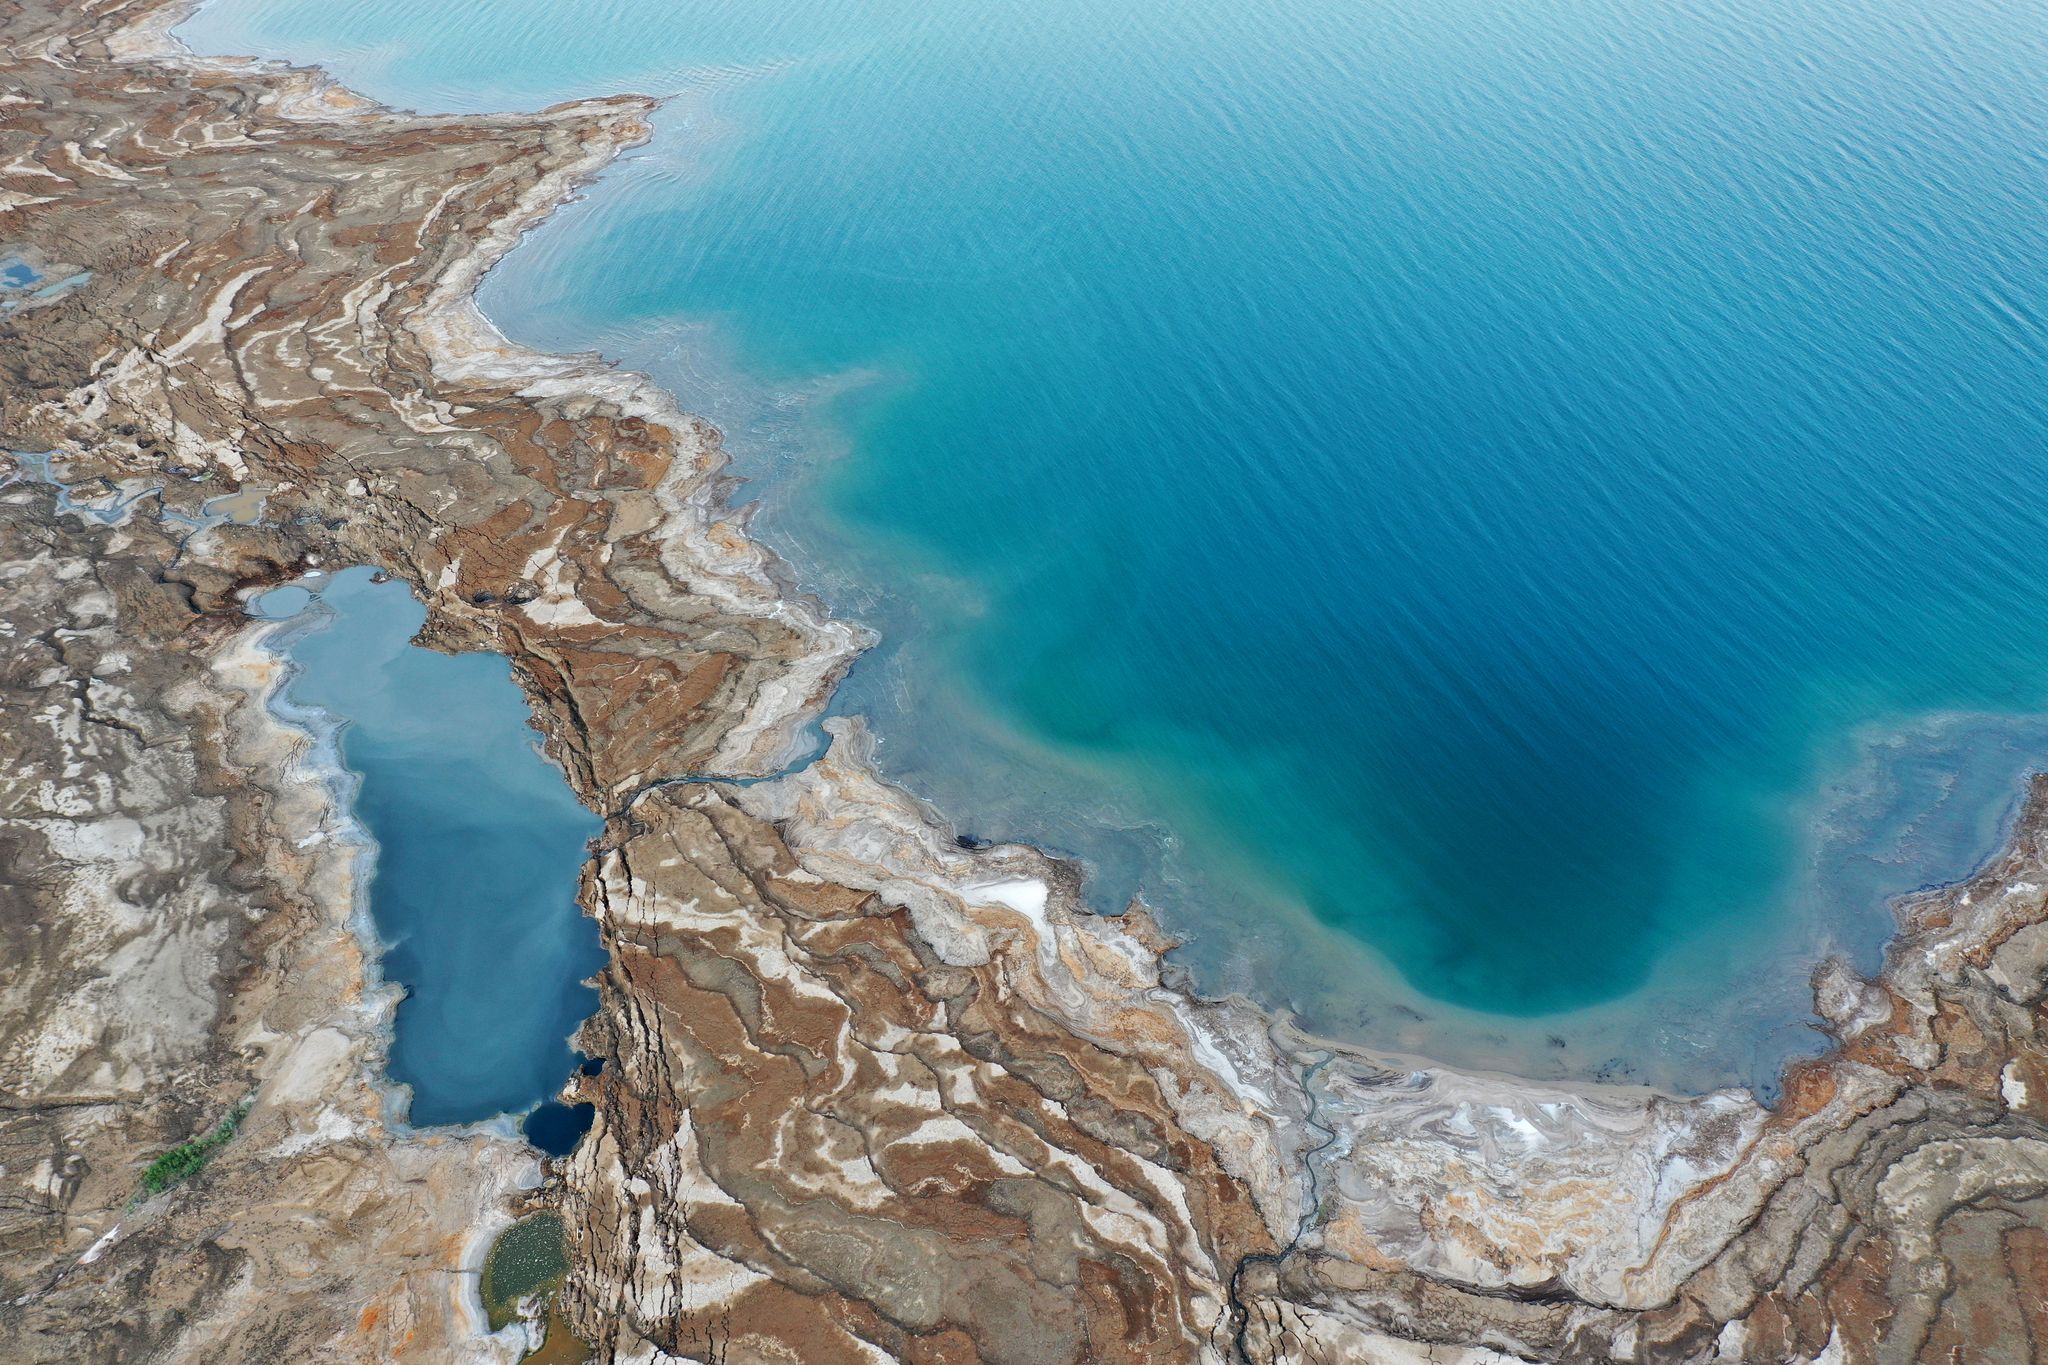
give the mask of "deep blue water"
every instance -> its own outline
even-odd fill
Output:
[[[595,1107],[593,1103],[581,1102],[571,1105],[551,1100],[538,1105],[522,1122],[523,1133],[531,1144],[549,1156],[560,1157],[569,1156],[594,1124]]]
[[[599,821],[573,798],[561,773],[540,756],[525,702],[502,655],[444,655],[410,644],[426,612],[400,582],[377,583],[361,568],[307,581],[319,599],[292,627],[287,652],[298,668],[285,693],[291,705],[317,708],[338,721],[341,760],[359,779],[353,811],[376,845],[367,903],[384,949],[382,974],[407,992],[397,1009],[387,1073],[412,1091],[409,1119],[419,1125],[467,1122],[527,1109],[558,1091],[578,1062],[568,1037],[596,1006],[596,992],[581,983],[605,962],[595,927],[575,905],[585,843],[598,833]],[[259,604],[266,615],[291,614],[304,602],[300,589],[279,589]]]
[[[1832,946],[1873,965],[1889,894],[1964,871],[1988,850],[2038,742],[2048,674],[2039,488],[2048,469],[2048,8],[2015,0],[1389,0],[1042,0],[1038,3],[451,0],[214,0],[185,32],[196,47],[325,61],[353,85],[412,108],[516,107],[625,88],[675,95],[657,139],[499,269],[484,302],[513,336],[551,348],[599,347],[657,375],[720,422],[769,503],[759,525],[831,602],[888,633],[840,702],[875,717],[887,767],[983,836],[1040,838],[1090,856],[1106,904],[1142,889],[1186,935],[1199,977],[1295,1005],[1320,1026],[1460,1060],[1701,1084],[1764,1077],[1801,1046],[1806,970]]]

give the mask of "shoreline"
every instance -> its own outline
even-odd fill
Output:
[[[210,439],[119,368],[89,378],[90,400],[38,409],[60,443],[118,463],[100,424],[114,405],[163,426],[178,457],[249,480],[291,468],[305,512],[266,569],[252,550],[236,570],[244,587],[342,545],[412,583],[429,608],[426,644],[505,652],[571,788],[609,822],[582,899],[606,936],[605,1002],[590,1025],[616,1038],[600,1077],[571,1082],[599,1103],[599,1125],[556,1176],[577,1241],[570,1306],[605,1348],[675,1339],[679,1286],[700,1283],[706,1212],[737,1205],[719,1301],[752,1303],[749,1332],[852,1331],[877,1301],[895,1332],[958,1330],[981,1342],[1011,1341],[1005,1311],[1041,1301],[1082,1339],[1130,1302],[1122,1292],[1062,1297],[1012,1250],[973,1241],[972,1189],[1037,1170],[1036,1190],[1084,1189],[1071,1234],[1122,1255],[1157,1292],[1145,1322],[1193,1359],[1280,1352],[1295,1332],[1351,1350],[1397,1340],[1427,1302],[1433,1330],[1552,1358],[1601,1340],[1614,1353],[1743,1321],[1778,1292],[1838,1163],[1907,1161],[1976,1123],[1989,1140],[2020,1142],[2044,1085],[1999,1081],[2002,1115],[1940,1099],[1928,1077],[1953,1064],[1976,1106],[1985,1067],[2017,1077],[2024,1056],[1979,1055],[1935,1001],[2025,973],[2048,906],[2029,877],[2048,818],[2044,783],[1991,867],[1910,907],[1877,983],[1817,970],[1836,1041],[1826,1058],[1788,1069],[1785,1101],[1768,1112],[1744,1095],[1607,1095],[1405,1067],[1305,1036],[1241,999],[1204,1000],[1168,986],[1167,943],[1148,915],[1096,916],[1080,902],[1077,870],[1026,844],[962,849],[935,812],[873,772],[858,722],[828,719],[829,750],[784,773],[867,635],[783,594],[774,558],[728,510],[719,437],[644,377],[519,347],[499,334],[471,293],[513,244],[645,132],[648,101],[612,98],[516,117],[402,118],[347,93],[319,73],[194,58],[170,33],[183,6],[147,7],[107,45],[122,58],[273,91],[251,116],[463,143],[501,133],[505,202],[464,205],[478,226],[421,220],[417,251],[331,305],[384,343],[334,352],[378,386],[377,443],[402,430],[435,458],[423,469],[287,462],[277,447]],[[292,367],[249,363],[272,318],[235,298],[252,277],[208,266],[195,277],[219,287],[180,346],[231,355],[247,412],[303,423],[342,382],[296,397]],[[939,1244],[1019,1286],[1014,1303],[959,1297],[918,1309],[891,1275],[899,1259]],[[880,1247],[867,1278],[806,1259],[779,1218],[796,1195],[837,1208]],[[762,1123],[804,1123],[815,1105],[866,1144],[814,1171],[791,1155],[831,1141],[799,1128],[765,1157],[743,1141]],[[509,432],[529,415],[571,430],[525,464],[480,428],[481,394]],[[427,494],[455,451],[497,443],[472,506]],[[1823,1159],[1822,1146],[1890,1114],[1925,1139],[1905,1158],[1861,1140]],[[650,749],[621,701],[701,693]],[[751,1086],[716,1111],[718,1088],[662,1093],[709,1058]],[[734,645],[678,679],[673,656],[706,634]],[[915,1039],[937,1084],[903,1082],[898,1057]],[[921,1165],[936,1141],[969,1173],[964,1185]],[[648,1280],[636,1262],[652,1246],[674,1273]],[[745,1169],[770,1184],[740,1200],[728,1186]],[[817,1075],[785,1064],[799,1052],[835,1062]],[[801,1088],[842,1072],[847,1081],[822,1098]],[[801,1308],[781,1280],[812,1287]],[[945,1284],[943,1258],[916,1262]]]
[[[646,145],[652,130],[644,122],[629,138],[591,151],[588,160],[533,183],[521,204],[473,242],[455,267],[443,274],[412,325],[434,351],[434,372],[452,378],[513,378],[533,392],[568,384],[611,400],[646,420],[687,427],[701,423],[651,377],[604,358],[541,351],[505,335],[476,299],[484,281],[528,235],[585,194],[627,154]],[[734,772],[688,774],[661,782],[773,781],[804,756],[803,728],[820,723],[843,670],[876,641],[865,626],[828,616],[817,599],[794,585],[786,564],[771,548],[751,539],[727,502],[729,456],[716,429],[707,430],[712,459],[699,469],[695,492],[669,509],[688,516],[702,536],[691,548],[703,550],[724,527],[736,533],[706,556],[710,565],[774,592],[765,607],[742,592],[720,596],[724,605],[784,619],[819,637],[840,631],[860,642],[811,677],[813,689],[803,701],[793,691],[770,696],[767,717],[733,727],[745,741],[757,734],[784,734],[781,747],[757,758],[758,743],[722,744],[717,754]],[[1240,1074],[1193,1019],[1203,1013],[1245,1017],[1237,1026],[1287,1034],[1293,1070],[1311,1072],[1343,1057],[1374,1071],[1407,1069],[1481,1083],[1493,1082],[1554,1099],[1617,1103],[1646,1100],[1683,1104],[1739,1098],[1767,1112],[1745,1089],[1723,1088],[1692,1096],[1650,1086],[1581,1080],[1538,1082],[1505,1072],[1451,1068],[1423,1055],[1385,1053],[1357,1044],[1297,1032],[1284,1016],[1237,992],[1209,997],[1173,991],[1194,1052],[1217,1060],[1211,1073],[1234,1079]],[[165,45],[146,55],[190,66],[313,78],[305,103],[323,113],[460,123],[479,114],[425,114],[390,106],[347,89],[323,67],[265,58],[208,57],[194,52],[173,32],[206,0],[174,0],[176,19],[151,33]],[[929,812],[928,840],[941,848],[954,832],[950,821],[917,796],[879,777],[863,748],[854,762],[883,805],[912,804]],[[648,115],[667,101],[663,97],[621,94],[564,100],[541,114],[617,105]],[[977,854],[1019,850],[1059,867],[1058,857],[1027,843],[990,846]],[[1104,916],[1076,902],[1067,912],[1116,925],[1122,916]],[[1812,964],[1808,978],[1817,982],[1838,966],[1825,958]],[[1979,868],[1946,886],[1963,887],[1986,869]],[[1831,1043],[1823,1054],[1787,1065],[1824,1061],[1838,1045]],[[844,804],[857,811],[869,802],[850,795]],[[518,655],[510,655],[523,688],[526,684]],[[852,731],[866,736],[860,717],[851,717]],[[1897,941],[1896,933],[1885,940],[1888,960]],[[1813,1022],[1825,1033],[1825,1019],[1816,1011]],[[1062,880],[1079,877],[1061,866]],[[636,792],[610,813],[626,809]],[[1156,929],[1135,938],[1160,938]],[[1251,1097],[1271,1101],[1255,1088]]]
[[[1352,951],[1365,968],[1375,1024],[1348,1028],[1326,976],[1286,992],[1270,971],[1255,985],[1242,985],[1217,971],[1214,948],[1198,969],[1185,949],[1173,961],[1209,995],[1242,994],[1276,1012],[1321,1020],[1301,1027],[1331,1045],[1353,1049],[1384,1063],[1444,1065],[1471,1075],[1526,1076],[1548,1086],[1642,1088],[1672,1096],[1697,1096],[1740,1087],[1769,1102],[1787,1066],[1825,1051],[1821,1018],[1811,1009],[1811,980],[1835,955],[1852,959],[1858,970],[1875,970],[1896,928],[1888,902],[1936,886],[1961,884],[1997,855],[2002,839],[1958,860],[1947,875],[1900,886],[1852,918],[1837,909],[1798,926],[1797,942],[1778,923],[1796,899],[1773,890],[1759,893],[1739,921],[1720,929],[1674,931],[1637,984],[1620,994],[1565,1009],[1498,1014],[1411,988],[1391,956],[1351,926],[1323,919],[1296,896],[1278,907],[1332,945]],[[1771,991],[1669,1045],[1671,1054],[1728,1024],[1740,1028],[1769,1007],[1769,1028],[1708,1063],[1662,1068],[1631,1053],[1625,1066],[1614,1067],[1615,1043],[1703,1005],[1702,992],[1688,996],[1687,948],[1707,944],[1755,946],[1743,959],[1757,970],[1729,973],[1735,986],[1768,974]],[[1786,824],[1787,844],[1800,850],[1778,870],[1789,883],[1802,868],[1815,823],[1848,770],[1860,770],[1871,748],[1942,723],[1954,712],[1891,716],[1894,726],[1865,725],[1842,739],[1847,767],[1818,765],[1796,804],[1802,815]],[[862,588],[826,567],[818,543],[769,538],[769,572],[787,596],[798,596],[821,615]],[[1211,875],[1205,895],[1168,882],[1141,888],[1143,904],[1166,917],[1170,932],[1189,940],[1230,941],[1212,907],[1224,898],[1217,888],[1251,884],[1247,876]],[[637,157],[687,162],[695,148],[642,144],[629,150],[527,231],[558,230],[561,214],[592,199],[596,182],[623,174]],[[892,768],[886,746],[879,776],[948,811],[947,825],[988,833],[960,807]],[[1094,868],[1082,842],[1038,838],[1028,818],[994,822],[1015,838]],[[747,506],[726,511],[750,538],[761,539],[748,522],[755,512],[784,513],[787,505],[751,495]],[[882,669],[904,644],[892,631],[852,667]],[[904,729],[890,728],[869,708],[861,713],[884,742],[905,743]],[[1544,1050],[1544,1034],[1570,1038],[1570,1061],[1555,1061]],[[1158,822],[1142,822],[1147,844],[1202,843],[1175,833],[1151,834]],[[850,715],[844,680],[832,692],[824,713]],[[2023,771],[1995,799],[2009,809],[2026,787]],[[1412,1035],[1425,1031],[1458,1040],[1438,1053]],[[1095,913],[1117,914],[1115,895],[1092,897]],[[862,627],[888,628],[866,611],[844,617]],[[501,337],[509,334],[481,301],[478,306]],[[645,377],[668,372],[651,362],[636,373]],[[510,252],[490,272],[517,268]],[[1269,947],[1262,960],[1283,958],[1287,949]],[[479,297],[488,299],[491,275],[479,281]],[[1414,1012],[1424,1023],[1388,1023]],[[985,781],[1000,782],[1011,774],[1006,768]],[[608,362],[626,368],[649,358]],[[778,476],[772,497],[787,493]]]
[[[1672,1097],[1698,1097],[1730,1089],[1748,1090],[1768,1106],[1790,1065],[1821,1056],[1828,1048],[1823,1019],[1811,1008],[1811,981],[1839,955],[1858,970],[1881,970],[1883,949],[1897,933],[1891,901],[1935,887],[1961,885],[1996,858],[2002,838],[1959,863],[1953,873],[1884,895],[1860,918],[1818,915],[1802,927],[1799,943],[1781,942],[1775,918],[1791,899],[1774,891],[1759,894],[1751,911],[1727,932],[1685,930],[1666,943],[1640,982],[1623,994],[1565,1010],[1500,1015],[1413,989],[1389,953],[1343,926],[1325,920],[1297,897],[1287,899],[1286,910],[1311,932],[1354,954],[1364,967],[1376,1014],[1382,1019],[1414,1014],[1420,1022],[1351,1030],[1329,1017],[1334,1006],[1324,978],[1285,994],[1224,982],[1210,961],[1196,968],[1187,949],[1170,965],[1217,999],[1240,995],[1251,1001],[1288,1000],[1259,1007],[1294,1021],[1325,1045],[1354,1051],[1381,1064],[1444,1066],[1471,1076],[1526,1079],[1561,1088],[1641,1090]],[[1753,1017],[1755,1005],[1790,1003],[1754,1043],[1690,1076],[1633,1063],[1615,1069],[1610,1044],[1661,1022],[1648,1008],[1632,1019],[1631,1002],[1640,1000],[1676,1015],[1703,1003],[1682,993],[1692,974],[1682,966],[1689,946],[1734,942],[1757,947],[1748,959],[1773,980],[1772,998],[1712,1022],[1740,1024]],[[801,604],[816,620],[841,621],[866,635],[868,643],[855,659],[874,665],[903,641],[882,640],[865,615],[837,617],[827,602],[831,584],[848,585],[821,567],[814,547],[760,542],[749,525],[762,500],[735,509],[723,496],[712,510],[765,550],[763,570],[785,599]],[[515,243],[480,272],[472,292],[476,309],[497,345],[537,355],[555,354],[510,338],[480,301],[492,274],[508,262],[526,235],[556,226],[562,213],[590,200],[593,187],[642,156],[688,159],[695,149],[655,146],[659,127],[651,123],[649,137],[624,149],[517,233]],[[1813,842],[1815,813],[1826,807],[1844,771],[1862,768],[1871,751],[1897,736],[1924,730],[1967,711],[1899,715],[1859,728],[1841,741],[1850,752],[1848,768],[1820,767],[1796,804],[1803,811],[1788,839],[1803,848]],[[1148,910],[1166,915],[1170,932],[1189,940],[1207,939],[1218,931],[1205,921],[1204,897],[1162,886],[1158,896],[1141,895]],[[575,359],[597,358],[602,369],[654,387],[678,410],[681,402],[660,381],[601,350],[568,353]],[[1457,1042],[1434,1055],[1425,1042],[1364,1035],[1423,1031],[1456,1036]],[[1569,1037],[1571,1059],[1549,1070],[1540,1034]],[[1020,827],[1015,837],[1093,870],[1086,852],[1070,853]],[[851,660],[837,682],[830,682],[818,714],[852,714],[839,706]],[[659,111],[677,100],[701,100],[704,88],[663,96],[604,95],[598,99],[648,98]],[[784,768],[805,762],[805,725],[788,736]],[[428,114],[372,100],[374,106],[408,117],[455,120],[492,114]],[[204,59],[296,68],[289,56]],[[2025,788],[2027,773],[2020,772],[1999,804],[2012,808]],[[1804,852],[1781,869],[1787,882],[1803,863]],[[876,765],[882,781],[901,784],[884,763]],[[728,480],[733,460],[720,436]],[[926,790],[917,795],[958,814]],[[1156,836],[1171,843],[1185,842],[1177,832]],[[1744,1065],[1747,1056],[1767,1056],[1768,1063]],[[335,82],[324,66],[303,67]],[[1091,905],[1092,912],[1113,915],[1120,911]],[[204,0],[194,0],[190,13],[204,8]],[[1211,885],[1206,900],[1220,898]]]

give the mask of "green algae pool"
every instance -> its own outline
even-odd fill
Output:
[[[481,1278],[481,1296],[491,1330],[498,1331],[517,1319],[519,1302],[537,1294],[550,1294],[559,1286],[568,1269],[564,1229],[560,1216],[549,1211],[522,1218],[500,1235],[487,1256]]]

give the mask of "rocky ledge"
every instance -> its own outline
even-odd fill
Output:
[[[11,1360],[510,1359],[520,1343],[482,1334],[472,1276],[486,1238],[524,1206],[559,1207],[572,1234],[568,1319],[603,1361],[2024,1361],[2048,1357],[2048,787],[2037,786],[2005,854],[1967,884],[1912,900],[1877,981],[1828,966],[1815,979],[1834,1050],[1787,1075],[1783,1103],[1538,1086],[1394,1064],[1302,1036],[1243,1000],[1203,1001],[1180,989],[1149,918],[1090,914],[1073,870],[1028,847],[964,848],[937,814],[876,779],[858,725],[833,721],[830,751],[780,777],[864,635],[803,600],[728,512],[717,434],[640,378],[507,344],[469,302],[476,280],[523,232],[646,131],[644,100],[590,101],[526,116],[424,118],[378,109],[308,71],[192,58],[167,37],[176,3],[0,0],[0,244],[66,284],[1,315],[0,631],[0,922],[12,968],[0,998],[0,1355]],[[431,610],[423,644],[506,654],[573,789],[607,820],[583,883],[610,956],[584,1046],[609,1064],[574,1084],[598,1118],[572,1158],[544,1166],[501,1132],[408,1130],[379,1081],[390,1002],[354,934],[359,855],[309,738],[266,708],[278,668],[242,609],[250,589],[341,563],[372,563],[410,582]],[[248,1104],[239,1134],[197,1178],[137,1199],[149,1160]]]

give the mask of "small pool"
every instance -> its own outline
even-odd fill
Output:
[[[595,1106],[588,1102],[566,1104],[551,1100],[538,1105],[523,1121],[522,1129],[529,1143],[549,1156],[562,1157],[571,1153],[594,1123]]]

